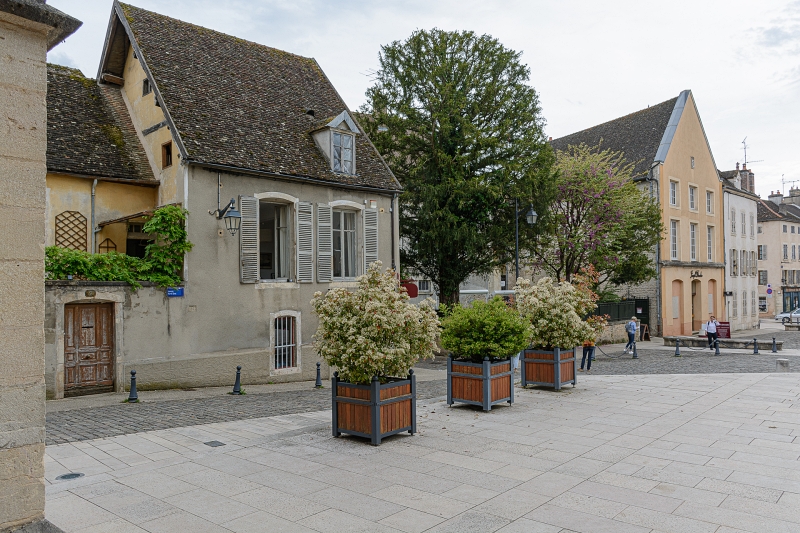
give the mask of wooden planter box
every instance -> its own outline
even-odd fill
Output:
[[[570,349],[556,348],[551,351],[531,348],[525,350],[521,359],[521,386],[536,385],[550,386],[559,391],[563,385],[569,384],[576,385],[576,348]]]
[[[382,439],[388,436],[407,431],[412,435],[416,432],[416,380],[411,369],[407,378],[392,378],[389,383],[381,384],[376,376],[370,385],[359,385],[340,381],[336,371],[332,379],[332,435],[337,437],[344,433],[369,438],[374,446],[380,445]]]
[[[451,405],[456,402],[482,406],[484,411],[490,411],[493,405],[504,402],[514,403],[514,389],[512,364],[510,360],[500,361],[492,363],[487,358],[481,363],[466,362],[455,360],[450,356],[447,363],[447,404]]]

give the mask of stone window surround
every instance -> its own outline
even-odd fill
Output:
[[[271,376],[276,375],[298,374],[302,372],[302,333],[301,312],[292,310],[282,310],[269,314],[269,354],[270,360],[269,367]],[[288,317],[286,316],[295,318],[295,325],[296,363],[295,367],[279,369],[275,369],[275,357],[274,357],[276,345],[275,319],[281,317]]]

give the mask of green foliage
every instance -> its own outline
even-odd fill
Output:
[[[486,356],[492,361],[508,359],[528,346],[530,338],[530,323],[519,315],[517,311],[511,308],[498,296],[488,302],[476,301],[469,307],[451,306],[443,323],[443,331],[441,337],[441,343],[444,348],[452,352],[458,357],[480,364]]]
[[[520,53],[507,48],[491,36],[435,29],[415,31],[408,39],[383,46],[379,55],[380,66],[374,86],[367,90],[362,125],[405,189],[400,198],[400,231],[409,244],[401,248],[402,264],[432,280],[439,292],[441,303],[457,303],[459,284],[472,274],[485,274],[512,258],[514,247],[515,198],[520,199],[520,210],[532,203],[544,219],[553,193],[551,167],[554,157],[544,133],[538,94],[529,84],[529,68],[520,62]],[[522,218],[520,227],[523,242],[537,229],[528,227]],[[388,132],[378,132],[378,126],[387,126]]]
[[[72,275],[73,279],[99,281],[123,281],[128,283],[135,289],[139,289],[141,280],[152,282],[162,287],[176,286],[182,282],[181,273],[184,254],[189,252],[193,245],[187,239],[185,228],[186,210],[176,206],[165,206],[155,211],[143,228],[144,232],[152,234],[155,239],[153,243],[147,246],[144,259],[113,252],[98,254],[52,246],[45,249],[45,270],[47,279],[63,280]]]
[[[603,289],[598,292],[598,303],[616,303],[621,301],[621,296],[612,291],[607,289]]]
[[[555,198],[551,206],[548,233],[540,238],[532,249],[533,256],[556,279],[568,281],[584,269],[593,266],[599,275],[599,284],[609,282],[616,285],[627,283],[636,284],[652,279],[656,274],[653,261],[648,255],[660,241],[663,227],[659,205],[647,192],[640,189],[632,179],[633,164],[626,162],[624,154],[582,144],[556,153],[558,175]]]

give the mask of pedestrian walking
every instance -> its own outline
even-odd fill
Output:
[[[713,314],[711,314],[709,320],[705,325],[705,328],[708,340],[709,346],[708,344],[709,349],[714,349],[716,341],[718,337],[717,331],[717,327],[719,323]]]
[[[595,345],[595,341],[591,340],[588,340],[583,342],[583,352],[582,356],[581,365],[579,371],[582,372],[584,371],[584,366],[586,366],[586,371],[589,372],[591,368],[592,360],[594,359],[594,355],[596,347]]]
[[[625,330],[628,335],[628,342],[625,347],[624,354],[633,353],[633,346],[635,342],[635,337],[638,327],[637,320],[634,315],[629,322],[625,326]]]

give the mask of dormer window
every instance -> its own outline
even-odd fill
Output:
[[[353,146],[354,142],[353,135],[334,131],[333,134],[333,148],[332,155],[333,171],[349,174],[353,174]]]

